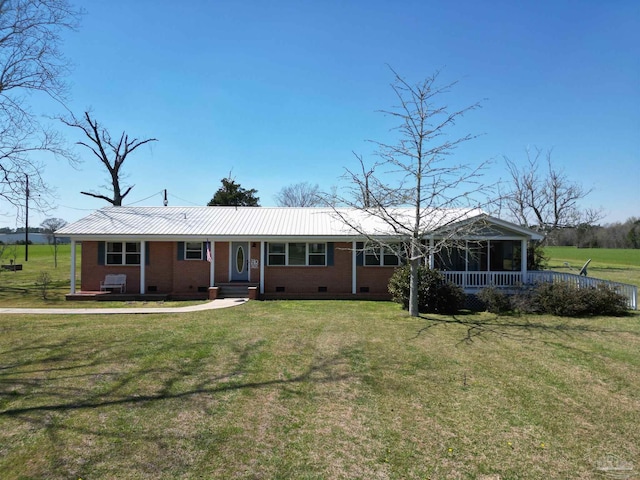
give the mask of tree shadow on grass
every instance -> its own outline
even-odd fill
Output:
[[[0,417],[11,417],[33,412],[82,410],[121,405],[145,404],[156,401],[188,398],[197,395],[222,393],[237,390],[257,390],[274,386],[299,384],[308,382],[317,383],[339,382],[353,378],[354,373],[336,373],[336,366],[348,363],[349,353],[344,350],[328,358],[317,358],[300,374],[260,381],[246,381],[252,356],[262,344],[258,343],[245,346],[238,352],[236,366],[227,373],[209,377],[186,389],[179,386],[186,378],[197,376],[206,358],[194,362],[189,366],[174,368],[161,367],[121,372],[101,370],[100,362],[83,360],[72,364],[75,360],[59,353],[49,358],[41,358],[32,362],[18,362],[0,367],[0,400],[7,400],[18,395],[33,394],[29,392],[10,393],[7,387],[41,390],[40,396],[59,400],[24,407],[0,409]],[[65,387],[56,386],[54,391],[48,387],[52,374],[57,382],[88,380],[90,385],[98,381],[111,381],[109,389],[93,395],[80,385]],[[129,390],[132,384],[144,377],[154,378],[158,383],[155,393],[139,394],[117,394]],[[100,370],[85,373],[70,374],[73,370]],[[47,351],[53,347],[61,348],[60,344],[46,346]],[[35,349],[38,347],[30,346],[26,349]]]
[[[575,319],[567,318],[557,319],[553,321],[533,316],[507,316],[493,315],[480,318],[476,315],[467,315],[463,313],[446,318],[424,315],[420,315],[421,319],[428,320],[428,324],[417,331],[415,338],[419,337],[422,333],[437,326],[452,325],[463,326],[466,330],[464,336],[459,340],[458,344],[464,343],[469,344],[476,340],[488,340],[492,338],[507,338],[520,341],[543,341],[539,334],[550,335],[554,337],[561,337],[570,338],[577,334],[587,334],[591,333],[608,334],[624,333],[634,335],[640,335],[634,331],[603,328],[582,323]]]
[[[177,347],[170,342],[161,342],[144,356],[133,354],[146,345],[144,341],[132,340],[123,348],[121,339],[97,347],[76,339],[61,341],[44,341],[25,346],[21,355],[20,347],[0,352],[0,429],[0,443],[9,442],[15,432],[27,432],[43,441],[42,452],[49,478],[85,477],[105,462],[127,463],[131,470],[148,477],[159,476],[167,469],[179,476],[181,472],[188,472],[202,453],[197,446],[203,444],[212,453],[239,436],[226,422],[230,418],[225,409],[235,410],[235,402],[240,402],[239,412],[252,405],[258,405],[265,399],[284,394],[289,398],[298,398],[310,387],[336,382],[348,382],[358,375],[350,368],[351,354],[348,348],[331,355],[312,359],[307,365],[289,365],[286,374],[270,367],[270,346],[261,340],[248,344],[229,345],[229,340],[220,340],[218,344],[206,342],[184,344],[182,355],[162,361],[162,350]],[[203,430],[199,425],[182,431],[180,415],[204,415],[211,428]],[[197,353],[218,351],[224,344],[225,354],[233,358],[224,369],[218,369],[215,356]],[[88,448],[78,457],[78,444],[101,445]],[[157,452],[151,459],[146,451]],[[180,449],[188,450],[185,455],[178,454]],[[122,351],[130,353],[128,358],[123,358]],[[34,478],[45,472],[35,471]]]

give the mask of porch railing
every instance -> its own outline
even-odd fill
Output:
[[[638,288],[634,285],[627,284],[573,274],[553,271],[528,271],[527,276],[527,284],[565,282],[580,288],[596,287],[602,285],[612,289],[624,296],[627,300],[628,308],[638,310]],[[523,277],[521,272],[475,272],[453,271],[442,271],[447,280],[463,288],[468,291],[472,291],[491,286],[499,288],[514,288],[523,284]]]

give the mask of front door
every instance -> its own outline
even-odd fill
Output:
[[[249,281],[249,244],[245,242],[232,242],[231,257],[231,281]]]

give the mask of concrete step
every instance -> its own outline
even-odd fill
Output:
[[[219,290],[218,298],[247,298],[249,295],[249,286],[256,286],[255,284],[247,283],[227,283],[223,284],[218,284]]]

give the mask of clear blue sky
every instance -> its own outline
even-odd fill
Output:
[[[229,172],[244,188],[256,188],[263,206],[275,205],[274,195],[284,186],[308,180],[328,192],[346,167],[357,168],[352,150],[369,158],[373,147],[366,140],[389,140],[391,123],[376,111],[394,106],[389,65],[413,84],[442,68],[441,80],[460,82],[443,101],[456,108],[481,100],[483,107],[459,121],[460,132],[484,135],[456,151],[455,162],[473,164],[492,158],[497,161],[487,176],[488,183],[506,175],[502,156],[523,162],[525,147],[553,148],[553,162],[584,187],[594,189],[584,205],[604,209],[607,223],[640,215],[640,3],[636,1],[394,1],[366,0],[216,1],[113,0],[78,2],[86,11],[79,31],[66,35],[62,49],[74,65],[69,77],[71,110],[80,115],[87,108],[116,136],[122,131],[140,138],[156,137],[160,141],[137,151],[125,162],[126,183],[136,185],[124,203],[140,205],[162,205],[161,190],[168,189],[170,205],[206,205]],[[44,215],[32,213],[32,226],[49,216],[74,221],[107,203],[80,195],[79,190],[97,189],[107,183],[106,173],[88,151],[78,150],[85,162],[76,170],[64,162],[48,163],[44,178],[58,190],[57,208]],[[63,133],[72,142],[82,139],[75,130],[65,129]],[[11,211],[0,223],[15,227]]]

